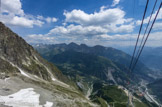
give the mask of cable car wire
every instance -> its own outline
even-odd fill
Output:
[[[132,71],[133,71],[137,63],[142,52],[145,45],[147,41],[151,31],[156,20],[162,5],[162,1],[161,3],[155,17],[152,24],[150,29],[145,40],[143,45],[138,56],[132,69]]]
[[[137,58],[140,52],[142,45],[143,42],[147,31],[151,21],[153,13],[155,9],[157,2],[157,0],[156,0],[153,7],[150,18],[149,19],[148,23],[145,30],[144,35],[141,41],[137,54],[135,58]]]
[[[138,43],[141,32],[143,25],[143,24],[145,17],[148,5],[149,1],[150,0],[147,0],[147,1],[144,12],[142,21],[138,35],[136,42],[135,48],[134,49],[133,56],[132,56],[129,68],[129,69],[131,73],[131,69],[134,59],[134,55],[135,57],[136,50]]]

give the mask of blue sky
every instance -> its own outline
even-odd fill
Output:
[[[2,0],[2,7],[1,13],[0,20],[13,30],[15,32],[21,36],[29,43],[47,43],[51,44],[75,42],[79,44],[81,43],[85,43],[89,45],[98,45],[98,44],[106,46],[128,46],[133,45],[136,39],[143,13],[146,2],[146,0],[85,0],[87,1],[79,0]],[[149,46],[162,46],[162,8],[155,24],[154,29],[147,44]],[[154,2],[154,0],[150,0],[148,9],[146,17],[144,23],[145,23],[143,31],[150,15]],[[154,16],[161,1],[162,0],[158,0],[157,6],[153,16]]]

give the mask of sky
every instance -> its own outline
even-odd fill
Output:
[[[146,0],[1,0],[0,20],[7,26],[22,37],[29,43],[37,43],[52,44],[67,43],[74,42],[79,44],[84,43],[91,46],[96,45],[112,46],[113,47],[131,46],[135,45],[135,43],[140,26],[143,15],[144,9],[146,4]],[[146,45],[153,47],[157,47],[162,46],[162,9],[161,9],[153,29],[151,33],[148,41]],[[155,0],[149,0],[148,8],[144,22],[144,26],[143,26],[141,38],[145,29],[154,4]],[[162,0],[158,0],[152,19],[154,18],[161,1]]]

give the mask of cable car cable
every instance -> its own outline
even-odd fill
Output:
[[[136,42],[135,48],[134,49],[133,56],[132,56],[129,68],[130,72],[131,70],[132,64],[134,60],[134,58],[136,51],[137,46],[139,39],[142,28],[145,16],[147,9],[149,1],[150,0],[147,0],[147,1],[144,12],[142,21],[138,35]]]
[[[152,16],[156,6],[157,2],[157,0],[156,0],[153,7],[150,18],[149,19],[148,23],[145,30],[144,35],[141,41],[137,54],[135,58],[137,58],[137,56],[138,56],[141,49],[142,45],[143,42],[147,31],[151,21]]]
[[[135,62],[134,67],[133,65],[132,71],[133,71],[138,61],[141,54],[146,43],[152,29],[158,15],[162,5],[162,1],[161,3],[155,17],[152,24],[150,29],[145,40],[143,45],[138,56],[136,61]]]

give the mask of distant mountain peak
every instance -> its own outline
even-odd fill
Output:
[[[80,44],[81,47],[89,47],[85,44]]]
[[[72,42],[67,45],[70,45],[77,46],[79,45],[74,42]]]
[[[103,46],[99,45],[95,45],[94,48],[106,48]]]
[[[79,45],[73,42],[71,42],[71,43],[67,45],[67,46],[71,48],[71,49],[79,47]]]

